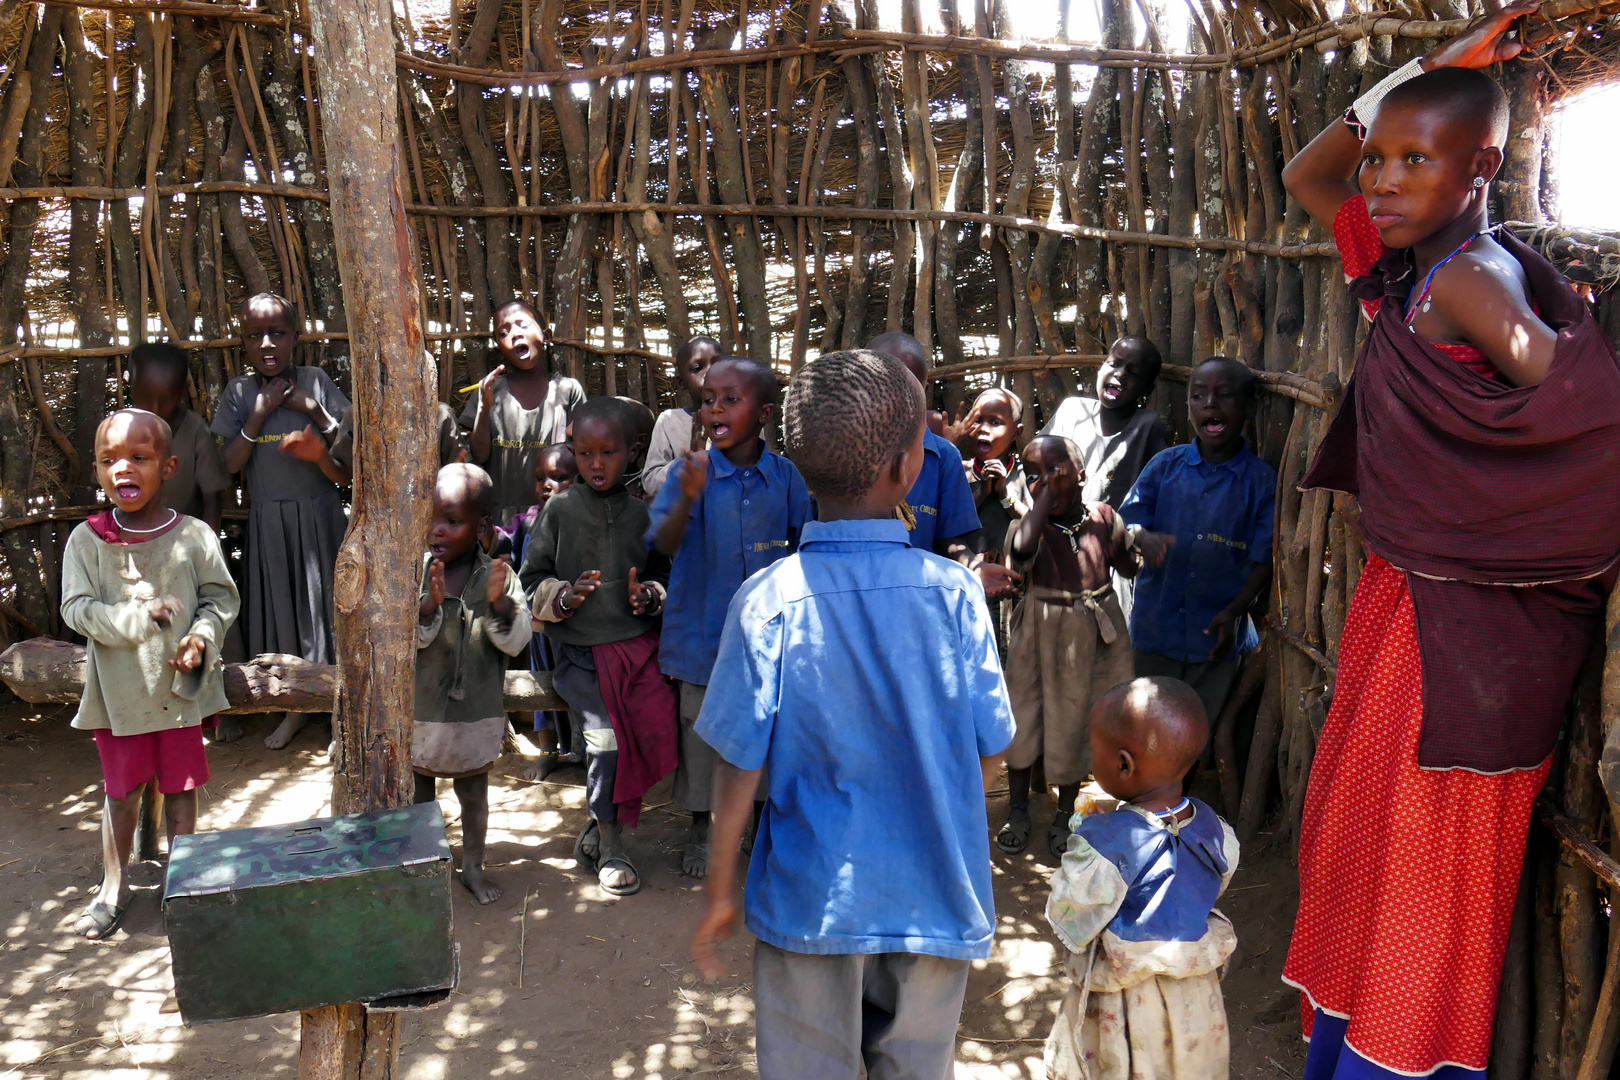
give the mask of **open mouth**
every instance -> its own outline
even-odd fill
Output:
[[[731,430],[729,424],[723,423],[711,424],[711,437],[715,439],[720,439],[725,437]]]
[[[437,558],[442,559],[447,550],[447,546],[441,543],[429,544],[429,551]]]
[[[529,343],[525,341],[516,342],[512,347],[512,352],[514,359],[521,360],[526,360],[532,355],[533,351]]]
[[[1217,418],[1206,418],[1200,423],[1199,428],[1202,433],[1213,436],[1219,435],[1223,433],[1227,430],[1227,426],[1226,422]]]
[[[120,499],[125,501],[129,501],[133,500],[139,496],[141,490],[138,484],[125,482],[116,484],[115,489]]]
[[[1123,388],[1121,381],[1116,378],[1110,378],[1103,383],[1102,390],[1102,396],[1109,399],[1115,399],[1119,397]]]

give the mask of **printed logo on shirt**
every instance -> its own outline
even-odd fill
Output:
[[[1239,550],[1247,550],[1249,544],[1244,541],[1233,540],[1211,532],[1202,535],[1201,539],[1211,542],[1221,544]]]
[[[938,512],[937,508],[930,506],[918,504],[910,506],[914,513],[922,514],[938,517]]]
[[[291,432],[268,435],[262,435],[252,440],[257,443],[275,443],[283,440],[289,436]]]
[[[542,441],[514,439],[493,438],[492,442],[495,446],[507,449],[543,449],[552,444]]]
[[[752,550],[757,553],[779,547],[784,548],[788,547],[788,540],[770,540],[772,541],[757,542],[752,545]]]

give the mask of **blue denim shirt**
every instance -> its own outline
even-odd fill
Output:
[[[949,559],[909,548],[904,525],[894,519],[807,523],[797,553],[749,579],[733,600],[697,731],[727,761],[744,770],[769,767],[768,799],[750,862],[746,891],[747,928],[763,941],[796,953],[839,954],[903,951],[966,959],[988,958],[995,927],[987,823],[979,758],[1003,752],[1015,730],[983,590],[974,574]]]
[[[693,504],[682,546],[674,556],[660,642],[660,668],[665,674],[685,682],[707,685],[716,656],[730,599],[749,576],[795,551],[802,526],[813,517],[808,489],[794,464],[765,448],[757,465],[739,470],[721,451],[708,452],[708,479],[701,497]],[[680,497],[679,471],[686,466],[677,461],[652,504],[646,542],[652,547],[654,536]]]
[[[977,532],[980,528],[978,512],[966,477],[959,451],[948,441],[930,431],[924,431],[924,465],[906,500],[916,518],[916,528],[908,535],[911,546],[930,551],[934,550],[936,542]]]
[[[1271,561],[1275,514],[1276,473],[1245,446],[1232,460],[1219,465],[1204,461],[1195,442],[1163,450],[1148,463],[1119,510],[1125,523],[1177,538],[1163,566],[1157,569],[1144,568],[1137,578],[1130,627],[1133,649],[1191,663],[1207,662],[1215,639],[1203,633],[1209,622],[1241,592],[1252,564]],[[1256,648],[1259,636],[1247,615],[1235,629],[1234,651],[1243,652]]]

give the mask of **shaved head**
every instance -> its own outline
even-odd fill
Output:
[[[889,356],[901,362],[925,387],[932,364],[930,354],[914,336],[898,331],[890,331],[873,338],[866,346],[867,350]]]
[[[1024,451],[1024,455],[1037,455],[1042,459],[1047,453],[1065,457],[1084,475],[1084,461],[1077,445],[1067,437],[1054,435],[1038,435],[1027,444]]]
[[[434,491],[434,502],[443,505],[462,505],[479,517],[489,516],[493,498],[493,483],[488,473],[479,466],[468,463],[452,463],[441,468],[437,476]]]
[[[111,413],[98,425],[95,441],[98,450],[113,441],[143,434],[150,438],[161,456],[169,456],[172,446],[172,432],[167,422],[161,417],[147,410],[134,408],[123,408]]]
[[[1419,109],[1442,113],[1449,123],[1472,126],[1477,135],[1476,148],[1505,148],[1509,129],[1509,110],[1507,98],[1498,84],[1481,70],[1456,67],[1441,67],[1424,73],[1393,88],[1379,105],[1379,114],[1388,109]]]
[[[1119,685],[1110,690],[1092,711],[1091,724],[1101,728],[1119,748],[1129,751],[1146,771],[1162,771],[1166,777],[1180,777],[1197,761],[1208,739],[1209,721],[1197,693],[1183,681],[1166,677],[1143,677]]]

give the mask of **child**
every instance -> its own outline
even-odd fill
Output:
[[[973,456],[964,463],[965,474],[979,517],[983,559],[1000,563],[1003,553],[1001,549],[1011,525],[1029,511],[1030,496],[1022,471],[1016,464],[1016,442],[1022,433],[1023,403],[1017,395],[1006,389],[990,388],[980,393],[966,417],[964,428]]]
[[[177,468],[167,423],[148,410],[120,409],[101,422],[95,435],[96,476],[113,509],[91,516],[71,533],[63,558],[61,615],[64,623],[87,638],[85,681],[73,727],[93,731],[103,769],[106,800],[102,825],[104,875],[99,890],[77,924],[76,931],[94,940],[110,936],[125,913],[132,893],[126,870],[137,821],[137,804],[129,797],[151,781],[164,796],[169,839],[195,831],[197,789],[210,777],[200,725],[227,706],[218,650],[240,604],[216,534],[206,523],[163,506],[163,488]]]
[[[163,504],[184,515],[202,519],[217,533],[223,518],[222,493],[232,486],[223,455],[206,422],[188,407],[187,378],[188,371],[185,353],[170,343],[147,342],[135,347],[130,356],[132,405],[155,414],[168,424],[172,434],[171,451],[177,462],[174,475],[163,484]]]
[[[1195,367],[1188,384],[1189,417],[1197,439],[1159,453],[1144,470],[1120,510],[1146,565],[1137,580],[1130,629],[1137,676],[1167,676],[1185,681],[1198,692],[1208,717],[1218,717],[1234,679],[1241,654],[1258,646],[1258,635],[1247,612],[1271,581],[1276,474],[1247,448],[1241,431],[1254,404],[1254,374],[1239,361],[1216,356]]]
[[[243,473],[248,487],[246,641],[248,654],[286,653],[319,663],[334,663],[332,579],[338,549],[348,525],[338,485],[320,465],[281,450],[281,444],[295,433],[328,445],[349,402],[320,368],[292,365],[300,323],[295,307],[283,297],[268,293],[251,296],[241,307],[243,349],[252,371],[230,381],[222,397],[210,430],[224,439],[226,469]],[[304,714],[289,713],[264,743],[271,749],[284,748],[308,720]]]
[[[650,522],[646,505],[628,492],[623,481],[632,443],[625,430],[622,411],[613,399],[597,398],[582,404],[573,418],[573,444],[580,480],[546,501],[522,560],[522,585],[557,652],[553,681],[557,691],[582,718],[587,758],[586,796],[589,819],[575,844],[576,860],[596,873],[602,889],[615,897],[633,895],[642,883],[622,844],[622,828],[638,824],[642,795],[677,766],[676,690],[659,673],[657,617],[663,607],[669,563],[642,540]]]
[[[713,363],[706,375],[700,416],[713,449],[686,453],[653,503],[647,543],[674,559],[660,651],[660,669],[680,683],[680,759],[673,795],[694,816],[682,860],[683,873],[696,879],[707,876],[715,751],[694,732],[719,645],[730,599],[748,577],[795,551],[801,528],[813,517],[806,485],[794,465],[767,448],[760,434],[776,412],[778,385],[773,371],[753,360],[734,356]]]
[[[748,928],[757,936],[752,983],[761,1077],[860,1075],[949,1076],[970,962],[988,957],[995,927],[986,818],[980,793],[1014,731],[983,590],[971,572],[949,560],[912,548],[895,512],[924,465],[924,403],[919,385],[895,359],[865,350],[826,354],[798,370],[788,390],[784,431],[787,450],[817,499],[820,521],[805,523],[798,552],[753,575],[733,597],[696,733],[716,750],[714,852],[692,958],[710,979],[735,969],[716,950],[736,930],[735,872],[740,839],[764,768],[772,779],[745,890]]]
[[[1090,738],[1098,783],[1123,805],[1112,812],[1086,817],[1078,827],[1054,877],[1046,917],[1069,953],[1066,967],[1071,980],[1045,1048],[1046,1075],[1054,1080],[1224,1080],[1228,1075],[1229,1035],[1220,985],[1221,971],[1237,945],[1231,923],[1213,907],[1237,868],[1239,853],[1234,831],[1203,802],[1183,796],[1183,778],[1208,739],[1208,722],[1196,693],[1175,679],[1139,679],[1113,688],[1091,711]]]
[[[492,561],[479,546],[479,534],[488,527],[493,485],[487,473],[476,466],[458,463],[442,467],[435,484],[428,554],[424,557],[417,637],[415,708],[411,747],[417,804],[435,800],[437,778],[451,778],[461,808],[463,856],[459,879],[480,904],[490,904],[502,894],[483,867],[488,820],[488,775],[499,754],[507,720],[503,705],[506,658],[522,653],[533,633],[521,588],[506,559]]]
[[[500,536],[493,554],[508,557],[514,565],[521,566],[536,522],[547,501],[572,485],[577,475],[577,465],[571,448],[565,443],[550,446],[542,450],[536,460],[535,471],[536,504],[514,518],[509,526],[498,530]],[[571,722],[568,712],[536,712],[531,724],[540,757],[525,769],[524,778],[531,781],[542,781],[563,763],[574,764],[584,759],[580,725]],[[550,641],[543,634],[530,638],[526,670],[553,671],[555,663],[554,650]],[[569,750],[560,749],[566,735]],[[520,664],[508,665],[521,668]]]
[[[1006,544],[1010,564],[1025,575],[1028,588],[1012,614],[1007,679],[1018,731],[1007,757],[1010,813],[996,843],[1005,852],[1016,855],[1027,847],[1031,831],[1029,791],[1032,766],[1044,754],[1046,781],[1059,785],[1058,810],[1048,832],[1048,849],[1061,859],[1079,786],[1091,770],[1086,717],[1100,694],[1131,676],[1132,658],[1125,620],[1111,585],[1110,570],[1130,577],[1135,571],[1135,557],[1127,543],[1124,523],[1106,503],[1083,504],[1080,494],[1086,475],[1077,447],[1068,439],[1040,435],[1025,448],[1021,460],[1034,500],[1031,511],[1009,530]]]
[[[655,416],[646,404],[629,397],[618,396],[611,399],[620,410],[620,416],[631,445],[624,480],[627,487],[638,499],[650,503],[652,497],[645,492],[643,481],[646,460],[655,426]]]
[[[535,458],[541,448],[566,441],[570,417],[585,400],[585,391],[577,380],[550,372],[550,334],[536,308],[521,299],[511,299],[496,310],[494,318],[496,342],[503,361],[479,381],[477,392],[467,402],[459,422],[467,430],[471,461],[487,469],[495,485],[493,521],[504,527],[515,515],[530,506]]]
[[[1160,351],[1148,338],[1131,334],[1115,340],[1097,374],[1095,398],[1075,396],[1063,401],[1040,434],[1066,436],[1079,447],[1088,477],[1082,496],[1087,505],[1101,501],[1118,510],[1147,462],[1172,444],[1165,421],[1156,411],[1145,406],[1162,366]]]
[[[658,415],[642,475],[642,487],[647,496],[656,496],[666,479],[668,469],[685,453],[703,450],[705,443],[702,424],[698,414],[702,406],[703,380],[708,367],[723,355],[720,343],[712,337],[700,335],[687,341],[676,353],[676,372],[686,397],[686,404],[665,410]]]

